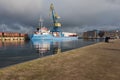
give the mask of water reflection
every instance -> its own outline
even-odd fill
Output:
[[[101,38],[97,39],[82,39],[85,41],[90,41],[99,42],[103,42],[104,40],[104,38]]]
[[[56,54],[61,53],[61,43],[63,42],[53,42],[53,54]]]
[[[0,48],[7,47],[11,47],[9,46],[15,47],[22,46],[26,43],[25,42],[24,40],[12,40],[14,41],[6,40],[4,41],[0,40]]]
[[[83,40],[85,39],[80,39],[80,40],[66,41],[58,41],[44,40],[38,40],[40,41],[37,40],[32,42],[34,47],[35,48],[37,52],[35,53],[39,54],[39,58],[40,57],[56,54],[61,53],[61,52],[73,49],[78,48],[83,46],[92,44],[100,41],[96,39],[89,39]]]
[[[41,57],[45,56],[49,54],[51,55],[52,54],[56,54],[61,52],[61,42],[59,42],[48,40],[40,40],[38,41],[34,41],[32,42],[34,46],[34,47],[39,55],[39,57]]]
[[[33,44],[36,49],[37,53],[42,53],[40,54],[45,53],[49,51],[50,51],[50,42],[44,41],[34,41]]]
[[[10,41],[0,41],[0,68],[3,67],[19,63],[26,61],[32,60],[38,58],[42,57],[56,54],[66,51],[71,50],[77,48],[78,48],[88,45],[93,44],[98,42],[100,41],[92,40],[88,40],[86,41],[82,39],[78,39],[80,40],[70,41],[66,41],[62,42],[58,41],[52,41],[48,40],[38,41],[30,42],[32,41],[27,42],[23,41],[16,41],[18,40]]]

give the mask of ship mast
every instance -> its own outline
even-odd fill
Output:
[[[43,26],[43,20],[40,16],[39,23],[39,28],[41,29]]]

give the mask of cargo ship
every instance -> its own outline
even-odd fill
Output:
[[[36,31],[32,34],[31,33],[30,38],[32,41],[41,40],[61,40],[59,41],[63,40],[61,41],[68,40],[77,40],[78,38],[77,34],[76,33],[68,35],[67,36],[62,32],[61,27],[61,23],[58,22],[59,17],[60,18],[56,12],[55,11],[53,4],[51,4],[50,7],[50,13],[52,17],[53,22],[53,26],[51,30],[50,30],[45,27],[43,27],[43,21],[41,18],[40,21],[39,26]]]

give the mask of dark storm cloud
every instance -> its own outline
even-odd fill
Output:
[[[26,29],[30,29],[32,28],[29,26],[33,26],[37,21],[36,19],[40,13],[40,11],[42,7],[42,1],[40,0],[0,0],[0,29],[3,30],[3,26],[4,26],[4,30],[7,31],[16,31],[17,33],[17,31],[21,32],[19,31],[24,32],[25,30],[27,31],[25,32],[30,31]]]
[[[4,32],[18,32],[22,33],[20,32],[25,33],[32,33],[33,27],[19,24],[15,23],[13,24],[8,25],[4,24],[1,24],[0,27],[0,31],[2,32],[6,31]]]
[[[34,29],[31,27],[34,27],[38,25],[38,20],[40,15],[43,16],[45,26],[50,27],[50,25],[52,22],[49,16],[48,17],[49,11],[49,7],[50,3],[54,3],[55,8],[58,13],[61,17],[60,22],[61,22],[63,26],[62,29],[64,29],[64,31],[78,32],[82,32],[87,30],[98,29],[116,29],[120,28],[119,26],[120,20],[120,1],[118,0],[0,0],[0,29],[3,30],[3,26],[3,25],[7,27],[4,28],[6,31],[20,31],[22,32],[26,30],[26,32],[31,31]]]
[[[73,30],[78,31],[79,28],[80,32],[82,30],[97,29],[97,28],[100,29],[113,29],[117,28],[118,29],[120,25],[119,26],[120,20],[120,14],[119,16],[120,12],[120,1],[118,0],[114,0],[114,2],[107,0],[81,0],[77,1],[79,0],[73,0],[77,3],[72,3],[72,1],[67,5],[67,9],[69,6],[69,10],[66,9],[66,13],[62,13],[67,15],[63,16],[68,18],[66,18],[66,21],[70,21],[68,22],[70,23],[75,23],[73,24],[75,28],[75,29]],[[72,24],[68,25],[70,26]],[[73,5],[75,6],[72,6]]]
[[[1,16],[0,17],[2,17],[3,21],[5,20],[9,20],[13,21],[11,20],[15,21],[19,21],[19,20],[24,22],[25,20],[27,23],[27,20],[30,21],[34,19],[35,16],[39,14],[42,7],[42,1],[38,0],[0,0],[0,14]]]

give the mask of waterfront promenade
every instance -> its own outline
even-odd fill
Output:
[[[6,68],[0,69],[0,80],[120,80],[120,39],[116,40],[113,40],[108,43],[103,42],[88,46],[77,49],[72,50],[54,55],[31,61],[19,64],[12,66]]]

